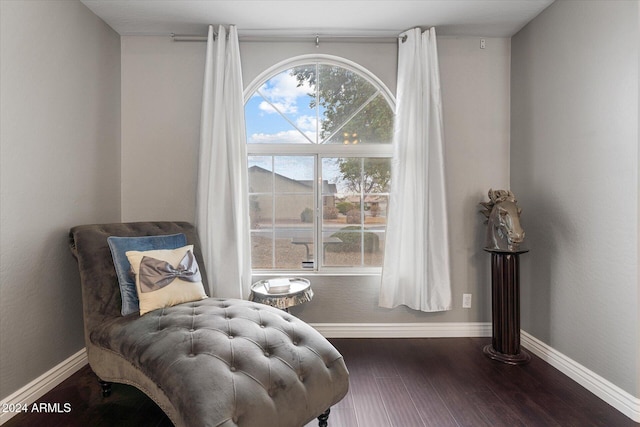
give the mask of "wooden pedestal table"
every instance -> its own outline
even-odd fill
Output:
[[[519,255],[528,252],[528,250],[519,250],[510,252],[490,249],[484,249],[491,254],[492,288],[492,344],[484,346],[483,353],[490,358],[505,363],[513,365],[527,364],[530,360],[530,355],[520,348],[520,300],[519,277]]]

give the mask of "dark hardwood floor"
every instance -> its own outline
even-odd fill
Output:
[[[490,342],[490,338],[439,338],[435,339],[335,339],[331,340],[344,356],[350,372],[350,390],[345,399],[332,408],[328,426],[339,427],[502,426],[602,426],[611,427],[640,426],[534,355],[530,364],[523,366],[510,366],[489,360],[482,353],[482,347]],[[114,384],[112,396],[103,399],[95,376],[87,365],[38,401],[45,403],[59,403],[62,412],[67,402],[71,412],[55,414],[20,413],[2,427],[31,426],[63,427],[111,426],[168,427],[172,425],[156,405],[142,393],[130,386]]]

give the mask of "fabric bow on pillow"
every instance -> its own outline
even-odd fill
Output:
[[[144,256],[139,265],[140,287],[140,292],[151,292],[162,288],[170,284],[177,278],[190,282],[200,282],[202,281],[197,262],[195,261],[195,257],[192,251],[187,251],[183,258],[175,268],[169,263],[149,256]]]
[[[193,244],[176,249],[171,250],[129,251],[125,253],[129,260],[136,278],[136,287],[140,304],[140,315],[156,309],[207,298],[202,282],[201,275],[193,251]]]

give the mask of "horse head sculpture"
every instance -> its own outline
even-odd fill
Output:
[[[513,193],[509,190],[495,190],[490,189],[488,192],[489,201],[479,203],[485,208],[481,212],[487,217],[487,231],[485,249],[512,252],[519,251],[519,245],[524,241],[525,233],[520,224],[520,216],[522,209],[517,206],[517,201]]]

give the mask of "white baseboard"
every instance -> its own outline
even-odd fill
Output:
[[[311,323],[311,325],[323,335],[328,338],[426,338],[449,337],[490,337],[492,333],[491,323],[483,323],[475,322],[471,323],[455,322],[449,323]]]
[[[0,408],[7,408],[14,404],[25,405],[31,405],[48,392],[68,378],[88,363],[86,351],[84,348],[78,352],[13,393],[0,401]],[[5,412],[4,410],[0,412],[0,426],[17,414],[16,412]]]
[[[625,415],[636,422],[640,422],[640,399],[623,390],[617,386],[551,347],[524,331],[521,331],[521,345],[531,352],[545,361],[572,379]]]

